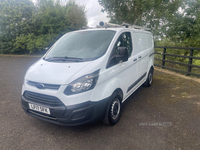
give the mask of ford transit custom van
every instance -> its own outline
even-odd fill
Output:
[[[142,85],[147,86],[151,86],[153,77],[154,65],[154,46],[153,37],[151,33],[142,29],[137,29],[130,27],[110,27],[108,26],[99,28],[80,30],[68,33],[63,36],[50,48],[46,54],[29,68],[25,74],[24,81],[22,88],[22,92],[21,101],[22,107],[27,114],[33,117],[50,122],[62,125],[73,126],[94,122],[100,120],[107,124],[114,125],[120,120],[121,104],[136,90]]]

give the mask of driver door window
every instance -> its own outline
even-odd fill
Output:
[[[110,60],[107,66],[108,69],[109,67],[113,66],[118,63],[115,58],[116,54],[117,56],[119,52],[119,49],[118,51],[119,47],[125,47],[127,48],[129,57],[131,56],[132,50],[132,44],[131,33],[129,32],[125,32],[121,34],[117,40],[115,44],[109,60]]]

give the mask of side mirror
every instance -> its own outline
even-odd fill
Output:
[[[128,59],[128,52],[127,47],[119,47],[118,49],[119,53],[116,57],[116,61],[118,62],[123,61],[127,61]]]

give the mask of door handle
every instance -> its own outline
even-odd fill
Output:
[[[137,57],[140,58],[142,58],[142,56]]]
[[[137,61],[137,58],[133,60],[133,61]]]

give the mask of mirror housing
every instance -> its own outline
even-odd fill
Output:
[[[123,62],[128,60],[128,52],[127,47],[119,47],[118,49],[119,53],[120,54],[116,55],[116,61],[118,62],[123,61]]]

